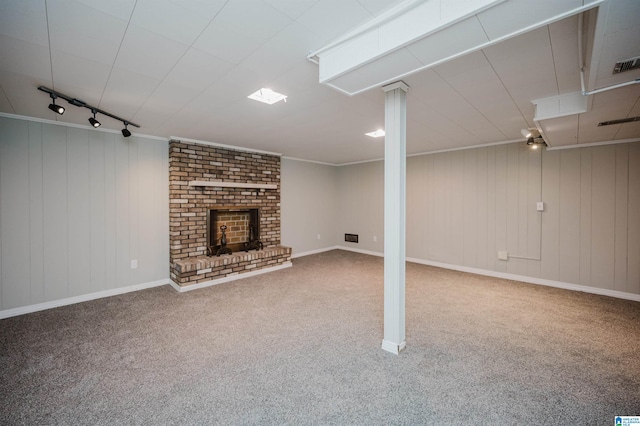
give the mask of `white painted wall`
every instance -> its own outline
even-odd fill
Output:
[[[407,161],[407,257],[421,260],[636,294],[640,294],[640,143],[634,143],[551,151],[531,151],[525,144],[519,143],[413,157]],[[340,233],[360,233],[360,244],[338,243],[343,246],[382,253],[383,162],[339,167],[337,173],[341,212]],[[542,256],[540,261],[510,258],[507,262],[497,259],[497,251],[507,251],[511,255],[534,257]],[[539,214],[534,207],[537,200],[545,202],[545,211]],[[379,236],[377,245],[372,242],[373,235]]]
[[[281,164],[281,237],[282,245],[292,247],[293,256],[336,246],[337,224],[339,211],[336,166],[326,165],[283,158]]]
[[[4,117],[0,119],[0,311],[65,299],[166,279],[168,275],[168,142],[138,137],[125,138],[117,134]],[[138,259],[138,269],[130,269],[131,259]]]

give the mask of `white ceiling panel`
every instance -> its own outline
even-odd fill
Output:
[[[273,7],[260,0],[245,0],[241,1],[228,2],[213,21],[213,24],[232,30],[237,33],[258,41],[265,42],[275,35],[281,30],[292,22],[292,19]]]
[[[348,32],[354,28],[372,18],[374,16],[356,0],[320,0],[297,20],[297,21],[325,39],[331,41]],[[315,50],[323,46],[315,46],[308,50],[311,51]],[[340,10],[340,14],[335,12]]]
[[[26,75],[0,71],[0,86],[5,97],[8,99],[11,109],[1,111],[3,112],[21,115],[25,115],[23,111],[33,111],[30,116],[55,120],[60,116],[47,108],[50,101],[49,95],[36,89],[41,84],[51,86],[51,80],[40,81]]]
[[[188,48],[188,46],[166,38],[142,28],[130,24],[128,28],[117,58],[114,66],[140,74],[156,78],[163,79],[185,53]]]
[[[231,29],[212,24],[207,27],[207,28],[194,43],[193,46],[215,56],[234,64],[239,64],[249,55],[261,46],[260,42],[250,37],[241,34]]]
[[[162,126],[171,116],[182,108],[199,94],[198,90],[179,85],[172,83],[162,82],[155,90],[133,117],[134,121],[142,126],[140,128],[152,128]]]
[[[84,34],[69,28],[69,26],[54,25],[50,25],[50,37],[52,49],[63,51],[75,56],[110,65],[113,64],[121,44],[126,28],[126,22],[113,18],[113,24],[108,32],[96,32],[89,34]]]
[[[118,115],[128,119],[133,116],[160,83],[160,79],[153,78],[129,71],[117,68],[113,68],[99,105],[101,109],[118,111]]]
[[[8,60],[3,59],[0,63],[0,71],[4,71],[24,75],[42,81],[50,81],[52,76],[49,49],[40,45],[2,35],[0,38],[0,57],[5,58],[12,58]]]
[[[177,2],[169,0],[137,0],[135,9],[130,23],[157,34],[161,35],[165,38],[176,41],[190,46],[209,23],[211,18],[207,19],[207,17],[183,7]]]
[[[295,20],[298,18],[314,5],[319,0],[264,0],[267,4],[286,15],[290,18]]]
[[[97,105],[102,95],[104,87],[105,87],[111,70],[111,66],[98,62],[70,55],[68,53],[54,50],[52,54],[53,73],[55,85],[55,89],[60,91],[71,97],[78,98],[93,105]]]
[[[318,66],[306,60],[306,56],[404,0],[47,0],[3,0],[0,5],[0,112],[88,125],[89,110],[69,107],[62,117],[48,110],[49,96],[35,88],[41,84],[143,125],[139,133],[167,137],[172,135],[276,152],[289,156],[339,164],[382,157],[384,142],[365,137],[362,133],[384,126],[384,92],[377,86],[352,98],[319,83]],[[471,54],[463,52],[468,42],[515,29],[530,18],[578,0],[536,2],[534,8],[529,0],[506,0],[500,5],[520,8],[526,3],[529,17],[506,13],[486,21],[484,30],[471,18],[462,36],[444,35],[436,45],[413,47],[413,54],[399,53],[380,60],[379,74],[392,73],[401,61],[428,61],[437,50],[463,54],[455,59],[403,78],[410,87],[407,97],[407,151],[413,153],[521,139],[520,128],[533,126],[534,109],[532,100],[579,91],[576,16],[526,33]],[[580,144],[616,139],[640,138],[640,122],[599,128],[597,122],[640,114],[640,84],[593,95],[589,113],[543,122],[552,146],[574,143],[577,132]],[[640,77],[640,70],[611,76],[614,61],[640,55],[640,34],[637,26],[640,3],[635,0],[610,0],[602,51],[593,54],[601,63],[599,87]],[[288,95],[288,102],[268,106],[246,99],[249,94],[264,86]],[[442,3],[442,14],[451,12],[486,0],[453,0]],[[107,117],[98,117],[105,128],[122,129],[122,123]],[[593,37],[592,26],[586,21],[587,38]],[[372,77],[355,75],[355,80]]]
[[[583,7],[582,0],[537,0],[533,5],[530,0],[510,0],[502,3],[487,11],[479,13],[478,17],[487,35],[491,40],[495,40],[506,35],[518,32],[538,22],[545,21],[551,16],[563,13],[568,10]]]
[[[191,88],[199,90],[208,87],[213,83],[228,73],[233,67],[232,63],[211,55],[196,48],[190,48],[164,79],[168,82],[178,84]]]
[[[578,37],[577,33],[578,25],[578,20],[577,15],[549,25],[549,33],[550,37],[557,82],[560,93],[569,93],[581,90],[580,75],[580,67],[578,53]]]
[[[22,1],[4,1],[0,2],[0,35],[3,35],[47,47],[49,46],[47,27],[47,14],[45,4],[42,0],[24,0]]]
[[[135,0],[111,0],[107,1],[101,0],[74,0],[75,2],[92,8],[96,10],[107,14],[124,21],[129,21],[130,18],[137,1]]]

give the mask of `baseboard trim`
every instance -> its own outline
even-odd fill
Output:
[[[167,278],[161,280],[112,289],[72,297],[15,308],[0,311],[0,319],[3,319],[54,308],[103,298],[160,286],[170,284],[171,280]]]
[[[336,246],[336,249],[344,250],[369,255],[380,257],[384,257],[384,253],[372,251],[345,246]]]
[[[403,350],[405,349],[406,345],[406,341],[403,341],[398,344],[395,343],[387,340],[383,340],[381,348],[386,351],[391,353],[397,355]]]
[[[292,259],[306,256],[310,255],[317,254],[329,251],[334,250],[339,248],[339,246],[332,246],[328,247],[312,250],[299,253],[293,253],[291,257]]]
[[[493,271],[470,267],[461,266],[444,263],[413,258],[405,258],[409,262],[416,263],[464,272],[493,277],[552,287],[594,294],[635,301],[640,301],[640,295],[636,294],[575,284],[540,278],[525,276],[503,272]]]
[[[267,273],[291,267],[294,265],[290,262],[285,262],[283,264],[250,272],[242,273],[243,274],[238,273],[221,278],[198,283],[182,287],[170,280],[169,283],[177,292],[182,293],[189,291],[200,289],[233,281]]]
[[[606,296],[622,299],[640,302],[640,294],[631,293],[614,290],[581,285],[540,278],[526,276],[508,273],[463,266],[415,258],[407,257],[405,261],[436,267],[498,278],[500,278],[540,285]],[[337,249],[349,251],[381,257],[384,257],[383,253],[364,250],[343,246],[338,246]]]

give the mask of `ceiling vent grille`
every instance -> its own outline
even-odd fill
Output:
[[[622,61],[616,63],[614,67],[613,74],[616,74],[640,68],[640,56],[636,57]]]

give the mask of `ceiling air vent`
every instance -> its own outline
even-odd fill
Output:
[[[614,66],[613,74],[621,73],[627,71],[640,68],[640,56],[637,57],[618,62]]]
[[[640,116],[635,116],[637,117],[632,117],[621,119],[620,119],[605,121],[598,123],[598,127],[612,125],[616,124],[620,124],[638,121],[640,121]]]

